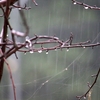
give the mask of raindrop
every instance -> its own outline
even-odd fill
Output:
[[[34,53],[32,49],[30,52],[30,53]]]
[[[49,81],[48,80],[44,83],[48,83]]]
[[[42,50],[39,50],[38,53],[42,53]]]
[[[7,36],[8,38],[8,33]]]
[[[45,53],[48,54],[48,51]]]
[[[85,46],[82,48],[87,48]]]
[[[41,84],[44,85],[44,83]]]
[[[23,54],[26,55],[26,52]]]
[[[18,8],[18,10],[21,10],[21,8]]]
[[[87,7],[83,7],[86,9],[90,8],[86,6]]]
[[[25,40],[26,38],[26,42],[27,42],[31,43],[30,42],[29,36],[26,36]]]
[[[75,2],[72,4],[76,5],[78,3]]]
[[[11,33],[16,34],[16,31],[13,29],[12,28]]]
[[[96,43],[99,44],[99,42]]]
[[[68,70],[68,68],[65,68],[65,70]]]
[[[65,50],[68,52],[69,50],[70,49]]]
[[[25,47],[28,48],[29,46],[27,43]]]
[[[57,48],[54,50],[57,51]]]
[[[86,97],[83,98],[86,99]]]

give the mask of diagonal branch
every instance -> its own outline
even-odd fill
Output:
[[[77,96],[78,99],[81,100],[82,98],[86,98],[87,95],[91,90],[96,83],[99,75],[100,73],[100,67],[96,75],[96,77],[92,85],[90,86],[89,87],[89,88],[86,93],[81,96]]]
[[[77,0],[72,0],[73,4],[75,5],[75,4],[83,6],[85,9],[89,9],[100,10],[100,7],[95,6],[91,6],[87,4],[82,2],[78,2]]]
[[[16,93],[14,81],[12,75],[12,74],[9,63],[7,61],[5,58],[3,58],[5,63],[7,64],[5,65],[7,65],[10,76],[11,81],[13,89],[14,96],[14,100],[16,100]],[[0,54],[4,55],[3,54],[3,53],[0,48]]]

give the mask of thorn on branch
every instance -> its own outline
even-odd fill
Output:
[[[69,42],[70,40],[70,45],[72,45],[73,37],[72,31],[71,33],[70,38]]]
[[[18,59],[17,53],[15,51],[14,55],[15,54],[16,59]]]

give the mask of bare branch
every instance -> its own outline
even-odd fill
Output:
[[[5,43],[5,39],[7,38],[7,30],[8,30],[7,24],[8,25],[8,22],[7,20],[9,16],[9,6],[11,2],[10,2],[10,0],[7,0],[7,2],[6,2],[6,11],[4,12],[4,15],[6,15],[4,16],[4,26],[3,26],[2,39],[1,39],[1,42]],[[0,81],[1,81],[2,73],[3,73],[4,59],[0,59],[0,63],[1,65],[0,65]],[[6,50],[6,45],[2,45],[1,49],[4,54]],[[7,16],[5,17],[5,16]],[[1,6],[1,5],[0,5]],[[3,9],[2,10],[3,10]]]
[[[82,98],[86,98],[87,95],[91,90],[97,81],[98,77],[100,73],[100,67],[96,75],[96,77],[92,85],[90,86],[89,84],[89,88],[86,93],[81,96],[77,96],[78,99],[81,100]]]
[[[16,91],[14,81],[13,79],[11,70],[9,64],[5,58],[3,58],[8,68],[8,69],[10,76],[11,81],[13,89],[14,96],[14,100],[16,100]],[[1,49],[0,50],[0,54],[4,55],[3,54],[3,53]]]
[[[18,8],[20,10],[24,9],[27,10],[31,9],[31,7],[27,7],[25,3],[25,6],[24,7],[18,6],[20,5],[13,5],[15,4],[11,5],[15,8]]]
[[[96,7],[96,4],[95,6],[91,6],[87,4],[81,2],[75,1],[77,0],[72,0],[73,4],[76,5],[76,4],[79,5],[83,6],[85,9],[89,9],[100,10],[100,7]]]
[[[38,6],[37,2],[34,0],[32,0],[36,6]]]
[[[0,53],[1,51],[0,60],[0,82],[1,80],[3,71],[4,63],[5,62],[8,67],[10,75],[10,80],[11,78],[14,94],[14,100],[16,100],[16,95],[14,81],[12,77],[12,75],[10,67],[7,61],[5,60],[13,54],[15,53],[16,58],[18,59],[16,52],[21,52],[25,53],[28,52],[33,53],[35,52],[42,53],[42,51],[45,51],[47,55],[49,51],[54,50],[60,49],[61,50],[65,48],[65,49],[76,48],[86,48],[90,47],[92,48],[98,46],[100,46],[100,44],[99,42],[95,43],[91,43],[90,40],[83,42],[74,43],[73,41],[74,37],[72,33],[71,34],[67,40],[63,41],[58,38],[59,37],[52,36],[40,35],[36,35],[31,38],[29,38],[29,27],[27,23],[27,21],[24,14],[22,9],[28,10],[31,8],[26,6],[22,7],[21,8],[19,1],[17,6],[13,4],[19,0],[1,0],[0,3],[0,8],[2,9],[4,20],[4,25],[2,31],[0,35],[0,48],[1,46]],[[23,22],[24,28],[25,26],[26,32],[19,32],[21,31],[15,30],[13,29],[9,22],[9,17],[11,10],[10,6],[14,6],[12,7],[20,9],[20,14]],[[86,98],[89,94],[90,93],[91,95],[91,90],[97,81],[98,77],[100,73],[100,68],[99,68],[98,73],[95,75],[95,79],[92,85],[91,86],[88,82],[88,86],[89,88],[86,93],[81,96],[77,96],[78,99]],[[89,9],[100,10],[100,7],[92,6],[89,5],[81,2],[75,1],[77,0],[72,0],[73,4],[77,4],[82,6],[86,9]],[[24,37],[25,39],[25,41],[23,43],[19,42],[16,41],[15,36],[15,35],[20,37]],[[7,31],[9,27],[12,37],[12,39],[9,39],[7,36]],[[36,6],[38,5],[35,0],[32,0],[33,2]],[[48,48],[48,46],[50,43],[51,45]],[[38,47],[35,45],[39,45]],[[6,9],[3,8],[6,7]],[[93,76],[94,78],[94,75]]]
[[[0,59],[4,58],[3,57],[7,58],[12,54],[18,51],[19,52],[30,52],[31,49],[33,52],[37,52],[41,50],[42,51],[49,51],[57,49],[59,49],[68,48],[66,49],[70,48],[68,49],[73,48],[83,48],[92,47],[99,46],[100,44],[100,43],[96,42],[98,43],[91,44],[90,41],[76,43],[72,43],[73,37],[72,33],[68,40],[64,41],[60,40],[58,37],[50,36],[45,36],[47,35],[40,36],[36,35],[32,38],[26,38],[26,41],[23,43],[17,43],[16,41],[16,47],[14,47],[14,42],[10,40],[10,42],[8,41],[5,42],[7,43],[2,43],[0,44],[1,46],[5,44],[7,49],[8,47],[9,49],[9,50],[4,53],[5,54],[1,56]],[[52,44],[52,46],[50,47],[46,46],[46,44]],[[40,45],[40,47],[36,48],[35,45]],[[42,48],[41,46],[42,44]],[[16,32],[15,33],[16,35]],[[10,48],[9,47],[10,45]]]

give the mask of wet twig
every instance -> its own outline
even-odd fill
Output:
[[[21,7],[19,3],[19,5],[14,5],[15,2],[19,0],[1,0],[0,3],[0,8],[2,9],[4,20],[4,25],[1,37],[0,38],[1,39],[0,46],[2,53],[0,56],[0,81],[1,81],[4,63],[4,61],[7,65],[9,69],[10,77],[12,82],[14,94],[14,99],[16,100],[15,86],[14,83],[11,72],[9,65],[6,60],[9,57],[13,54],[15,53],[16,58],[18,58],[16,54],[16,52],[21,52],[25,53],[27,52],[32,53],[36,52],[41,53],[44,51],[48,54],[47,52],[52,51],[50,50],[55,50],[59,49],[62,50],[64,48],[68,49],[73,48],[86,48],[90,47],[92,48],[98,46],[100,46],[100,44],[99,42],[95,43],[94,44],[90,42],[90,40],[88,41],[76,43],[73,42],[74,37],[72,33],[71,34],[67,40],[65,41],[60,40],[58,37],[52,36],[40,35],[36,35],[31,38],[28,37],[29,32],[29,28],[24,14],[22,10],[23,9],[27,10],[30,9],[26,5],[23,7]],[[16,8],[21,9],[20,12],[20,13],[24,26],[26,30],[26,32],[21,32],[17,30],[17,31],[12,28],[9,22],[10,6],[12,6]],[[90,86],[89,84],[89,88],[87,92],[81,96],[77,96],[77,97],[79,100],[85,97],[86,99],[87,94],[92,91],[91,90],[97,81],[100,71],[100,67],[98,71],[98,73],[94,76],[96,77],[92,85]],[[91,6],[84,3],[79,2],[75,0],[72,0],[73,4],[76,4],[81,5],[85,7],[85,9],[91,9],[100,10],[100,8],[95,6]],[[21,37],[25,37],[26,35],[25,41],[22,43],[18,43],[14,37],[15,35]],[[12,37],[12,39],[9,39],[7,36],[7,31],[9,27]],[[35,0],[32,0],[36,6],[38,5]],[[6,6],[6,10],[5,10],[2,8]],[[49,44],[52,44],[52,46],[48,47]],[[36,45],[39,45],[37,49]]]
[[[27,10],[31,9],[31,7],[27,7],[26,3],[24,7],[22,7],[19,5],[12,4],[14,5],[11,5],[15,8],[18,8],[20,10],[24,9]]]
[[[93,83],[91,84],[93,85],[88,85],[89,88],[86,93],[81,96],[77,96],[78,99],[81,100],[82,98],[86,98],[88,94],[94,86],[96,84],[98,77],[100,73],[100,67],[95,77],[95,79]]]
[[[5,55],[0,56],[0,59],[4,58],[2,57],[8,58],[9,56],[17,51],[20,52],[28,52],[32,51],[35,52],[39,52],[40,50],[43,51],[49,51],[57,49],[70,48],[83,48],[92,47],[99,46],[100,44],[100,43],[96,42],[98,43],[91,44],[90,41],[76,43],[72,43],[73,35],[70,36],[68,40],[64,41],[61,40],[57,37],[51,36],[41,35],[43,36],[39,35],[40,36],[36,35],[32,38],[30,38],[28,37],[24,43],[18,43],[16,42],[17,47],[14,47],[14,45],[13,41],[10,40],[10,43],[9,41],[5,43],[1,43],[0,46],[4,45],[4,44],[10,49],[3,54]],[[49,47],[48,46],[46,47],[47,44],[53,44],[53,46]],[[40,45],[40,47],[36,48],[35,45]],[[41,46],[42,44],[42,48]]]
[[[20,16],[21,14],[22,21],[26,31],[24,35],[24,36],[28,36],[29,32],[29,27],[26,20],[23,10],[19,10]],[[20,2],[18,0],[18,5],[20,8]],[[26,7],[27,6],[23,7],[26,8]]]
[[[7,65],[10,76],[11,81],[13,89],[14,96],[14,100],[16,100],[16,91],[14,82],[12,74],[11,69],[9,64],[5,58],[3,58],[6,65]],[[0,54],[3,55],[3,53],[1,49],[0,50]]]
[[[76,4],[79,5],[83,6],[85,9],[89,9],[100,10],[100,7],[95,6],[97,5],[91,6],[87,4],[82,2],[78,2],[77,0],[72,0],[73,4],[76,5]]]
[[[1,43],[6,43],[6,41],[5,41],[7,37],[8,23],[9,11],[10,11],[9,7],[11,3],[10,0],[7,0],[6,4],[6,8],[4,12],[3,11],[4,15],[4,22],[3,29],[1,33]],[[4,64],[4,59],[0,59],[0,82],[2,77]],[[6,45],[2,45],[1,48],[1,50],[3,53],[4,54],[6,50]],[[0,7],[2,6],[1,4]]]

